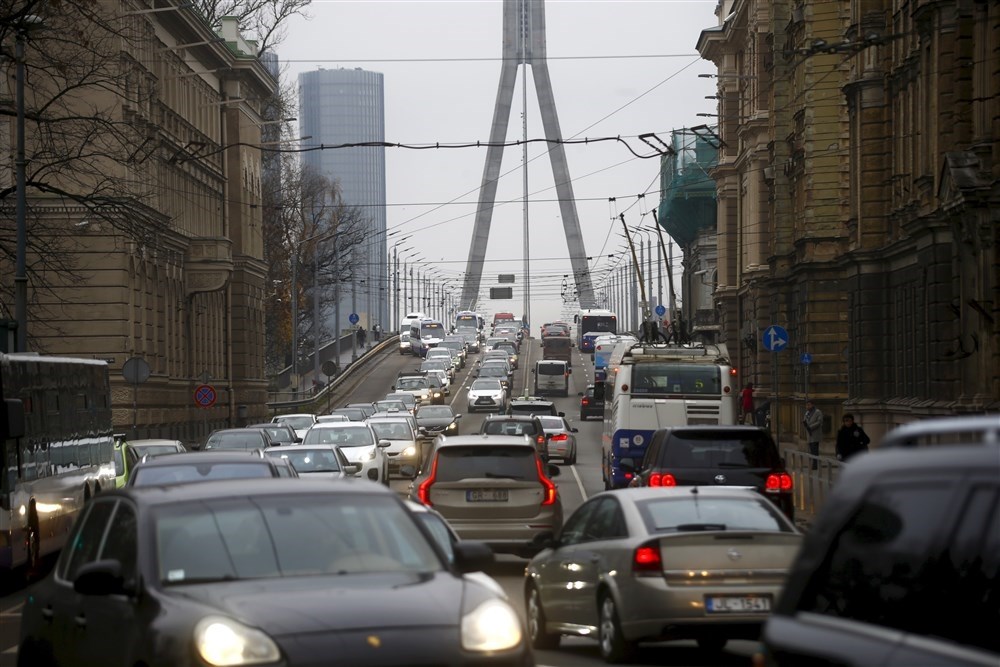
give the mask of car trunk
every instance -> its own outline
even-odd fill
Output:
[[[681,532],[663,536],[659,540],[664,575],[668,583],[675,585],[712,585],[720,583],[740,584],[763,583],[781,583],[797,552],[802,539],[801,534],[788,532],[710,531]]]
[[[448,519],[471,519],[487,515],[494,519],[529,518],[537,515],[545,491],[539,480],[534,453],[530,448],[520,446],[478,445],[473,447],[457,447],[439,450],[434,481],[430,488],[429,496],[432,506]]]

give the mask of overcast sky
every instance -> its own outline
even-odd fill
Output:
[[[485,142],[489,137],[501,66],[503,0],[313,0],[308,19],[292,19],[278,53],[288,78],[318,68],[359,68],[384,73],[386,142],[409,144]],[[547,0],[545,5],[548,64],[560,125],[564,138],[623,137],[640,156],[653,151],[635,137],[651,131],[668,142],[671,130],[713,122],[697,113],[716,113],[715,81],[697,75],[716,72],[713,64],[698,58],[695,48],[701,30],[716,25],[715,0]],[[483,148],[416,150],[386,148],[387,218],[391,243],[412,234],[397,247],[414,249],[400,254],[451,278],[457,294],[466,265],[487,149]],[[596,286],[621,253],[619,213],[624,213],[627,224],[653,227],[651,211],[659,202],[658,159],[639,159],[617,142],[565,147],[583,236]],[[561,296],[563,283],[571,268],[546,148],[532,143],[528,151],[529,231],[532,327],[571,314]],[[513,301],[483,301],[480,311],[487,314],[503,309],[522,315],[524,190],[522,148],[505,148],[482,283],[486,295],[500,273],[517,274]],[[527,110],[528,138],[544,137],[529,66]],[[507,140],[522,138],[522,68],[518,74]]]

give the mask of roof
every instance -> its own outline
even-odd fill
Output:
[[[172,454],[168,456],[152,457],[140,463],[144,467],[153,467],[181,465],[192,463],[230,463],[234,461],[255,462],[261,461],[258,449],[245,450],[219,450],[213,449],[200,452],[188,452]]]
[[[760,493],[751,487],[704,485],[706,486],[648,487],[629,487],[602,492],[605,494],[612,494],[617,498],[627,498],[634,501],[669,498],[689,498],[694,496],[703,497],[737,497],[758,499],[762,497]]]
[[[330,480],[316,481],[299,478],[255,478],[239,480],[213,480],[209,483],[198,483],[140,487],[126,487],[122,489],[105,491],[99,497],[104,498],[117,495],[131,497],[141,504],[153,506],[200,500],[213,500],[247,496],[253,498],[289,495],[329,495],[348,494],[385,495],[396,497],[395,493],[387,487],[364,480],[355,481],[348,479],[332,484]],[[266,459],[273,464],[276,459],[270,458]]]
[[[524,447],[535,449],[534,443],[524,436],[493,435],[487,434],[473,434],[471,435],[447,436],[438,436],[437,446],[442,447],[463,446],[487,444],[492,445],[506,445]]]
[[[537,418],[535,415],[523,415],[525,414],[517,415],[502,414],[500,415],[487,415],[483,422],[500,421],[504,421],[508,422],[515,421],[532,421]]]

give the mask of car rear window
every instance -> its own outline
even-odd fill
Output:
[[[299,446],[284,448],[279,452],[267,452],[268,456],[287,460],[298,473],[325,472],[337,472],[341,470],[340,463],[333,449],[316,449]]]
[[[235,463],[195,463],[179,465],[144,467],[136,467],[131,485],[136,486],[144,486],[185,483],[223,479],[267,478],[274,476],[270,464],[262,462],[248,462]]]
[[[501,435],[520,436],[527,435],[531,436],[537,434],[537,429],[534,421],[515,421],[493,420],[488,420],[483,422],[481,433],[493,435]]]
[[[564,364],[554,364],[551,363],[547,364],[538,364],[538,374],[543,375],[558,376],[565,375],[566,368]]]
[[[544,346],[552,349],[556,348],[571,347],[571,342],[569,338],[553,337],[546,336],[544,343]]]
[[[661,465],[666,468],[726,467],[735,468],[766,468],[775,469],[781,467],[780,457],[774,444],[764,432],[754,432],[743,434],[723,433],[709,430],[704,432],[683,431],[671,434],[665,445]]]
[[[537,477],[534,448],[523,446],[494,446],[477,444],[469,447],[452,447],[444,448],[439,451],[436,472],[436,482],[452,482],[476,478],[498,478],[533,479]]]
[[[206,449],[244,449],[265,446],[264,438],[261,433],[254,431],[246,433],[241,433],[219,434],[210,437],[206,444]]]
[[[540,415],[544,414],[549,415],[554,413],[554,406],[551,404],[541,403],[543,404],[518,404],[512,403],[510,406],[510,414],[531,415]]]
[[[684,498],[666,498],[641,501],[636,504],[649,533],[678,532],[712,529],[723,530],[756,530],[786,532],[795,532],[793,528],[770,502],[762,498],[732,498],[706,497],[694,494]]]

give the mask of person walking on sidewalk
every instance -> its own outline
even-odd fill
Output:
[[[359,326],[357,333],[357,342],[360,347],[364,347],[366,339],[366,332],[364,326]]]
[[[742,424],[755,424],[754,406],[753,397],[753,382],[748,382],[745,388],[740,392],[741,420]]]
[[[855,424],[852,413],[845,413],[842,418],[842,426],[837,433],[836,446],[836,458],[840,461],[846,461],[860,452],[868,451],[868,446],[871,441],[869,437],[860,425]]]
[[[809,453],[814,457],[819,457],[819,449],[822,433],[823,416],[821,411],[817,408],[811,400],[807,400],[805,404],[806,408],[802,423],[807,433],[807,438]],[[812,464],[814,470],[818,468],[818,461],[814,458]]]

